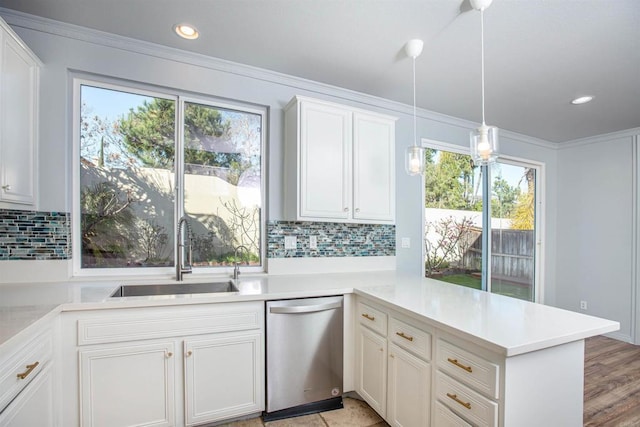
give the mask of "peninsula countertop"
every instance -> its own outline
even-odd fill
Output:
[[[112,309],[117,308],[220,303],[243,301],[270,300],[345,294],[357,294],[434,326],[465,337],[480,345],[508,357],[619,330],[618,322],[449,284],[432,279],[402,275],[393,271],[328,274],[246,276],[234,282],[240,291],[233,293],[172,295],[112,298],[111,294],[124,283],[148,284],[175,283],[174,281],[131,281],[121,280],[25,284],[0,284],[0,351],[4,345],[19,339],[31,329],[50,321],[59,313],[66,311]],[[194,278],[187,282],[205,282],[213,280],[205,278]]]

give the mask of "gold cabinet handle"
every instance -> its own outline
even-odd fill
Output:
[[[38,360],[34,363],[29,365],[26,365],[27,370],[25,372],[17,374],[17,378],[21,379],[25,379],[39,364]]]
[[[173,353],[172,352],[168,352],[166,353],[167,357],[172,357],[173,355]]]
[[[190,349],[188,352],[187,350],[186,356],[189,357],[192,355],[192,351]]]
[[[397,335],[409,341],[413,341],[415,337],[407,335],[403,332],[396,332],[396,336]]]
[[[368,315],[367,313],[363,313],[362,316],[363,317],[369,320],[374,321],[376,317]]]
[[[456,402],[461,405],[467,408],[467,409],[471,409],[471,403],[469,402],[465,402],[459,399],[456,394],[454,394],[446,393],[447,397],[448,397]]]
[[[448,362],[449,362],[462,369],[470,373],[472,373],[472,367],[468,366],[462,364],[456,359],[447,358]]]

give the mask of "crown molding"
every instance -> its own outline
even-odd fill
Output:
[[[634,128],[610,133],[593,136],[570,141],[565,143],[559,144],[559,149],[566,149],[589,145],[599,143],[605,142],[613,139],[626,138],[632,138],[640,136],[640,127]]]
[[[413,106],[347,89],[269,70],[152,43],[32,15],[0,7],[0,15],[12,26],[18,27],[130,52],[169,60],[254,79],[306,91],[322,98],[338,99],[350,103],[358,103],[370,107],[413,116]],[[460,128],[468,131],[479,126],[479,123],[419,108],[415,113],[422,119]],[[558,144],[503,129],[500,129],[501,135],[512,140],[549,149],[558,149]]]

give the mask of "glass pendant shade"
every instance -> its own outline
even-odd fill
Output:
[[[425,169],[425,149],[416,145],[407,147],[405,154],[405,168],[407,173],[412,176],[417,175],[422,175]]]
[[[476,165],[486,165],[494,162],[497,160],[499,151],[498,138],[498,128],[493,126],[488,126],[483,123],[480,127],[471,131],[470,136],[470,146],[472,159]]]

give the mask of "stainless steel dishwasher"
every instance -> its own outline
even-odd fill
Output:
[[[343,296],[338,296],[270,301],[266,303],[267,387],[267,404],[263,418],[267,421],[328,410],[342,408],[343,374]]]

